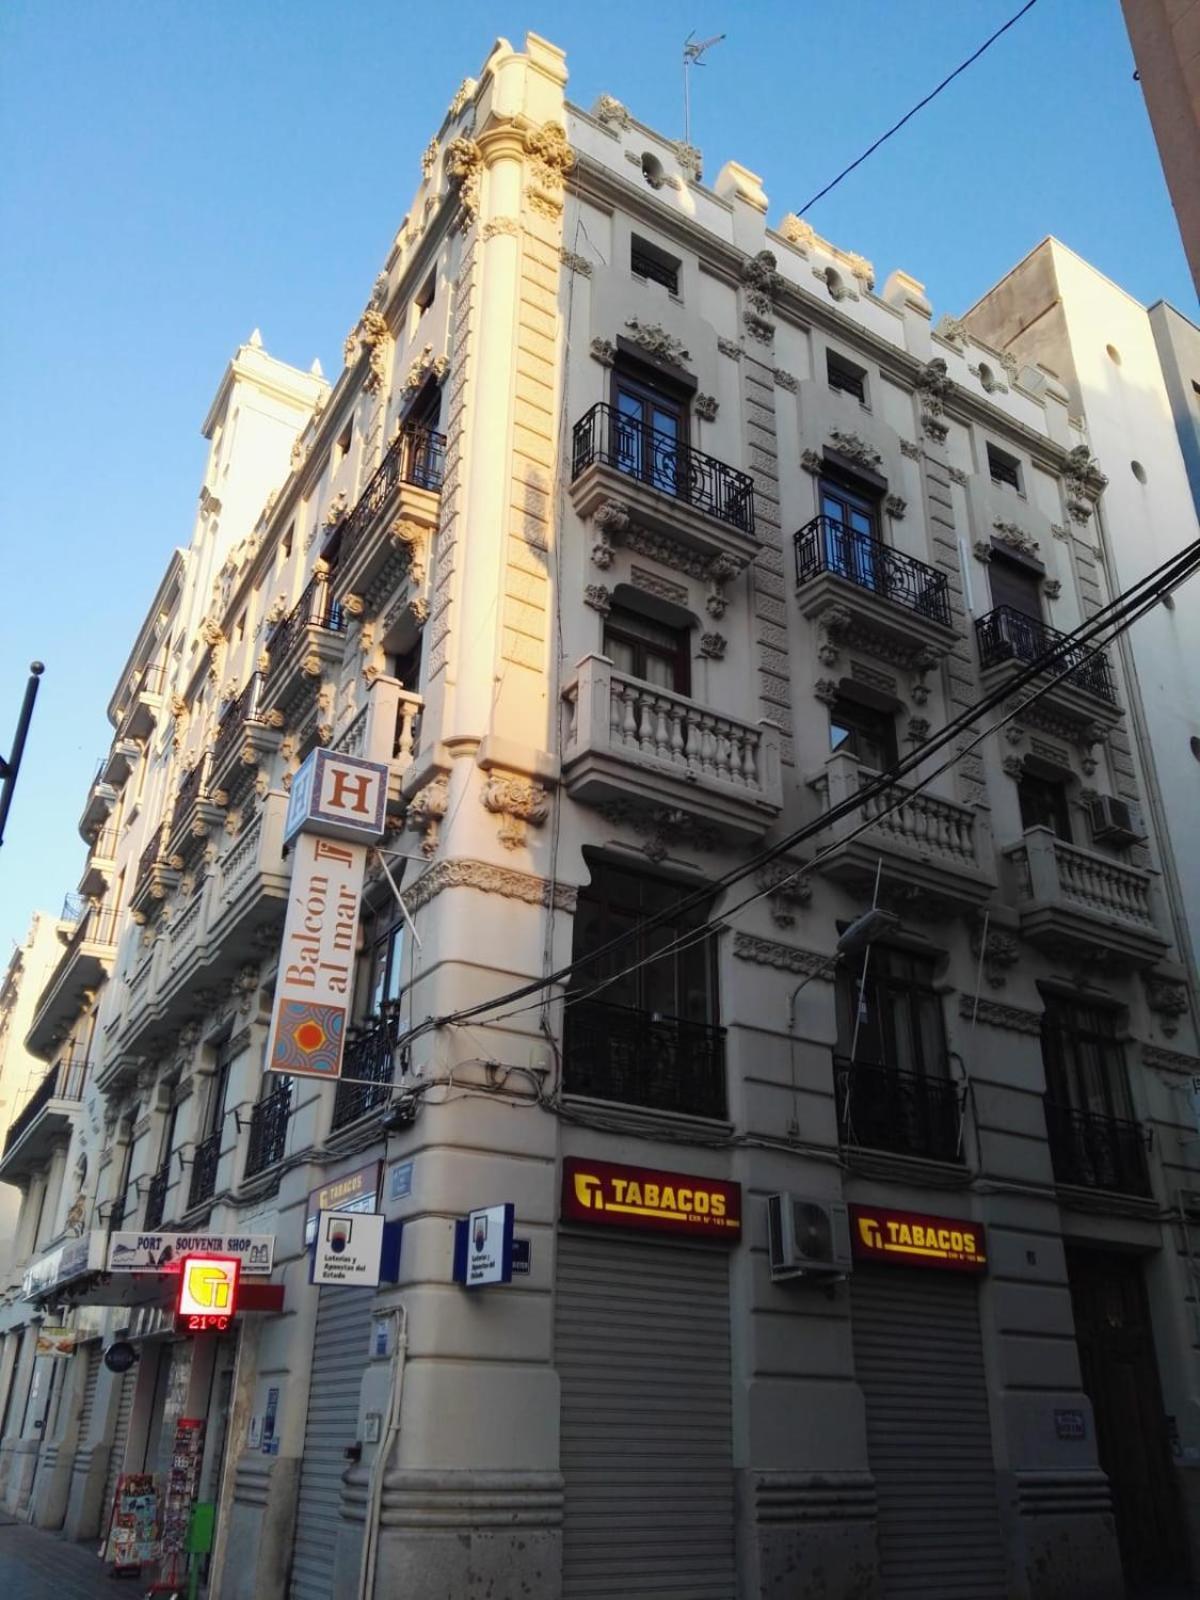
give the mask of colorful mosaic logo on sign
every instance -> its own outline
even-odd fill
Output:
[[[271,1064],[272,1070],[295,1075],[312,1075],[335,1077],[339,1074],[346,1016],[345,1009],[286,999],[279,1008]]]

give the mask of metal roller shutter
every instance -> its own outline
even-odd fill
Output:
[[[362,1374],[368,1361],[373,1288],[326,1287],[321,1289],[313,1350],[312,1375],[299,1486],[291,1592],[292,1600],[329,1600],[333,1593],[334,1562],[338,1536],[353,1526],[340,1520],[342,1478],[347,1466],[344,1450],[356,1439]]]
[[[975,1281],[954,1274],[857,1267],[850,1284],[856,1376],[865,1396],[869,1458],[878,1493],[878,1544],[883,1600],[913,1596],[925,1600],[1004,1600],[1008,1593],[999,1517]]]
[[[556,1362],[561,1385],[561,1460],[566,1485],[563,1600],[675,1596],[682,1600],[732,1600],[735,1591],[728,1257],[717,1251],[564,1234],[559,1238],[556,1307]]]
[[[109,1525],[118,1476],[123,1469],[125,1452],[129,1434],[136,1382],[136,1368],[123,1375],[117,1403],[117,1411],[105,1485],[101,1532],[106,1533]]]
[[[77,1438],[79,1448],[84,1447],[88,1442],[94,1410],[103,1350],[97,1342],[85,1351],[86,1369],[82,1400],[78,1419]]]

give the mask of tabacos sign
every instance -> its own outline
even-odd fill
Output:
[[[741,1232],[741,1190],[739,1184],[689,1174],[569,1157],[563,1162],[562,1217],[573,1222],[718,1238],[735,1243]]]
[[[987,1262],[984,1226],[973,1221],[853,1204],[849,1206],[853,1254],[857,1259],[889,1262],[893,1264],[967,1272],[984,1272]]]

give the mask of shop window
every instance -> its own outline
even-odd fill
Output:
[[[865,405],[866,399],[866,371],[830,348],[826,353],[827,377],[828,384],[831,390],[850,394]]]
[[[672,296],[679,297],[680,261],[656,245],[634,234],[631,241],[631,271],[635,277],[663,284]]]
[[[573,959],[577,966],[567,997],[565,1035],[565,1087],[571,1093],[703,1116],[725,1116],[724,1035],[719,1026],[714,939],[702,932],[709,913],[709,901],[689,906],[690,892],[671,881],[600,861],[593,864],[591,884],[580,890],[574,926]],[[605,948],[614,940],[622,941],[611,952]]]
[[[1048,827],[1058,839],[1070,843],[1072,839],[1069,808],[1065,782],[1023,772],[1018,781],[1018,792],[1022,829],[1027,830],[1036,827]]]
[[[690,629],[669,626],[625,607],[614,605],[605,621],[603,648],[616,670],[628,676],[685,696],[690,695]]]
[[[989,470],[993,482],[1005,484],[1021,492],[1021,470],[1019,460],[989,442],[986,446]]]
[[[898,761],[894,714],[846,697],[839,697],[830,710],[830,744],[832,752],[852,755],[864,766],[876,771],[886,771]]]

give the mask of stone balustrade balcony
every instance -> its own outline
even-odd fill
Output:
[[[1098,961],[1148,967],[1160,960],[1168,948],[1156,891],[1156,875],[1149,870],[1058,839],[1049,827],[1027,829],[1021,842],[1004,850],[1009,892],[1019,912],[1019,934],[1033,944],[1069,961]]]
[[[87,1002],[89,995],[103,984],[112,968],[118,939],[119,913],[113,906],[88,905],[67,938],[66,946],[36,1004],[26,1042],[28,1050],[47,1059],[67,1035]]]
[[[861,895],[872,896],[878,873],[881,903],[898,906],[917,902],[940,914],[953,915],[981,908],[996,887],[992,861],[992,842],[987,813],[924,790],[896,784],[867,800],[816,837],[815,869]],[[808,781],[825,809],[857,796],[876,777],[849,754],[833,754],[820,775]],[[864,821],[869,827],[852,837]]]
[[[579,663],[576,677],[564,690],[571,717],[563,768],[564,783],[571,797],[593,805],[637,806],[652,813],[679,814],[738,838],[758,838],[782,809],[779,730],[769,722],[751,723],[616,671],[606,656],[588,655]]]

